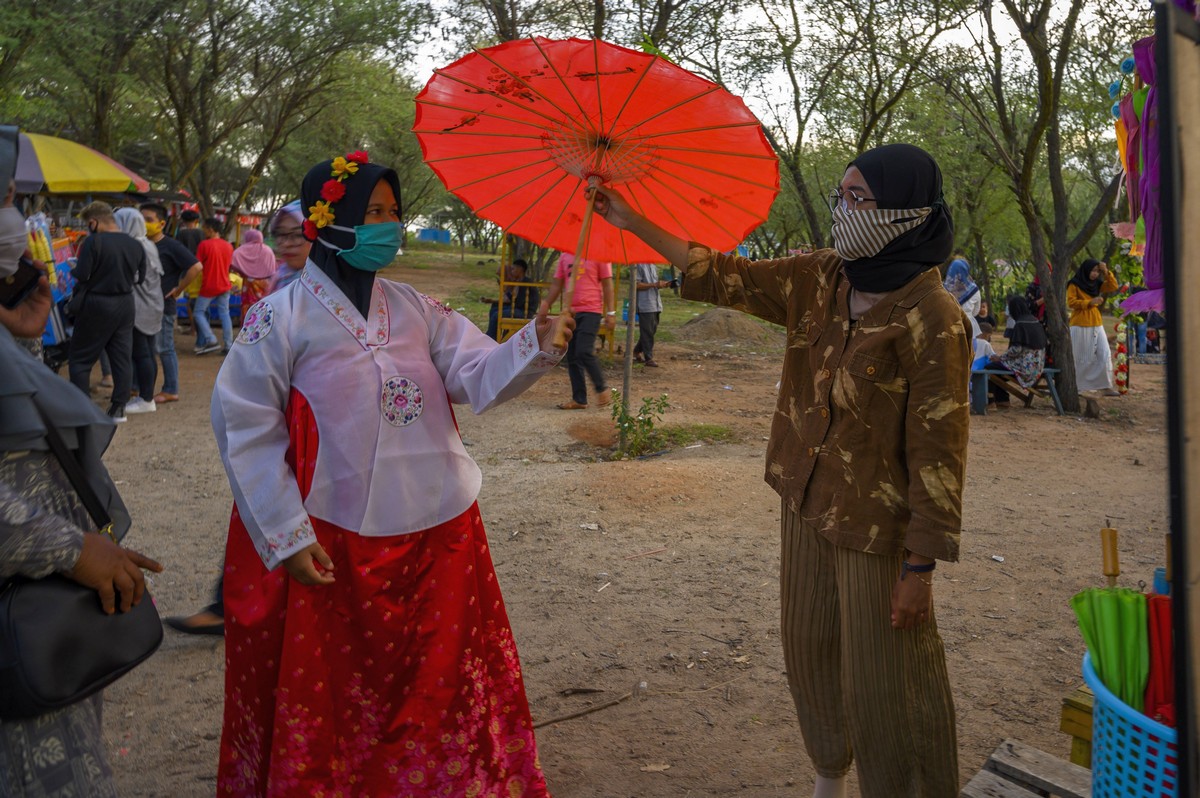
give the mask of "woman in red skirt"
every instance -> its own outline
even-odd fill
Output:
[[[476,501],[482,475],[458,437],[451,403],[468,403],[477,414],[518,394],[559,361],[547,324],[531,323],[501,346],[485,336],[468,320],[409,286],[375,278],[394,258],[401,242],[397,175],[358,152],[314,166],[301,188],[312,254],[299,279],[248,309],[241,332],[216,381],[212,411],[214,428],[235,499],[225,570],[227,677],[218,794],[241,796],[546,796],[520,666]]]

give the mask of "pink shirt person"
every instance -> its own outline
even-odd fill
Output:
[[[577,312],[604,313],[603,297],[601,280],[613,278],[611,262],[602,262],[591,260],[583,260],[575,285],[570,311]],[[570,277],[577,276],[571,274],[575,258],[574,254],[564,253],[560,257],[554,277],[565,282]]]

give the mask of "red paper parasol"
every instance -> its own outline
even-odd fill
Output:
[[[718,86],[656,56],[596,40],[551,40],[539,38],[510,42],[473,52],[436,73],[417,98],[415,129],[426,160],[446,186],[480,216],[534,242],[592,259],[626,263],[661,260],[661,256],[635,237],[593,217],[582,188],[590,182],[618,187],[635,208],[674,235],[730,250],[766,218],[779,186],[777,160],[756,118],[740,99]]]

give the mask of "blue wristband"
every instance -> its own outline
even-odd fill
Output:
[[[923,565],[916,565],[910,564],[907,560],[903,560],[901,578],[902,582],[906,578],[908,573],[929,573],[936,569],[936,561]]]

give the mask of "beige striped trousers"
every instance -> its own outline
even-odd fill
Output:
[[[957,798],[958,770],[954,712],[943,647],[934,618],[912,630],[894,630],[890,623],[891,591],[900,571],[901,557],[875,555],[833,545],[783,503],[782,519],[781,603],[782,635],[789,686],[795,702],[805,746],[818,774],[829,777],[843,776],[856,762],[862,798]]]

